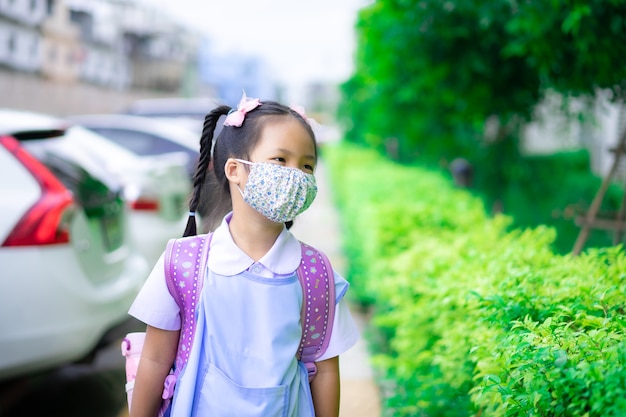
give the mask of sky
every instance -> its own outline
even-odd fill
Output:
[[[340,82],[348,78],[352,72],[355,43],[354,28],[358,10],[368,4],[367,0],[178,0],[142,0],[175,18],[208,35],[211,41],[211,47],[219,53],[235,52],[257,56],[265,61],[274,79],[288,86],[297,88],[311,81]]]

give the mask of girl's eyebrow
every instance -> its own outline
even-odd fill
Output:
[[[277,151],[279,151],[291,156],[294,153],[289,150],[282,148],[277,148]],[[310,155],[304,155],[303,157],[307,159],[315,161],[316,160],[315,155],[314,155],[308,154]]]

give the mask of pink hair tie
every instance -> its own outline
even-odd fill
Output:
[[[304,120],[308,121],[308,117],[306,115],[304,107],[299,105],[293,104],[289,106],[291,109],[292,110],[299,114]]]
[[[293,104],[289,106],[291,110],[292,110],[299,114],[311,127],[315,127],[317,123],[314,119],[307,116],[304,107],[300,105],[294,104]]]
[[[293,104],[289,106],[291,110],[295,111],[297,113],[310,125],[315,131],[318,125],[318,124],[315,119],[311,118],[310,118],[306,115],[304,107],[300,105],[294,104]]]
[[[253,110],[262,104],[258,98],[253,99],[247,97],[244,91],[241,99],[235,111],[231,111],[227,116],[224,122],[224,126],[228,126],[241,127],[247,113]]]

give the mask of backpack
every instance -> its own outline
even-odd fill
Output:
[[[195,312],[202,286],[212,234],[192,236],[170,240],[167,245],[164,260],[166,281],[168,289],[180,308],[181,320],[181,327],[176,357],[171,371],[164,382],[163,400],[158,417],[167,416],[177,379],[187,362],[194,337],[196,324]],[[302,260],[296,271],[303,290],[303,299],[301,315],[302,334],[296,358],[304,363],[309,375],[309,381],[313,380],[317,371],[315,362],[326,350],[330,341],[335,307],[335,292],[333,271],[326,254],[300,241]],[[145,336],[145,332],[134,332],[126,335],[121,344],[122,355],[126,358],[126,387],[128,407],[130,408],[134,383]]]

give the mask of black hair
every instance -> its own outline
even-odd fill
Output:
[[[214,230],[221,220],[232,208],[229,184],[224,171],[226,161],[231,158],[249,159],[250,154],[257,144],[261,136],[262,129],[265,124],[278,117],[292,117],[299,121],[311,136],[317,159],[317,146],[314,132],[307,120],[297,112],[286,106],[274,101],[261,101],[262,105],[247,113],[241,127],[229,126],[224,126],[215,140],[213,138],[217,123],[221,116],[227,115],[232,109],[228,106],[219,106],[206,115],[200,140],[200,154],[197,168],[193,180],[193,189],[189,204],[190,216],[183,236],[197,235],[196,213],[202,218],[203,228],[207,231]],[[291,221],[286,223],[288,229],[292,225]]]

